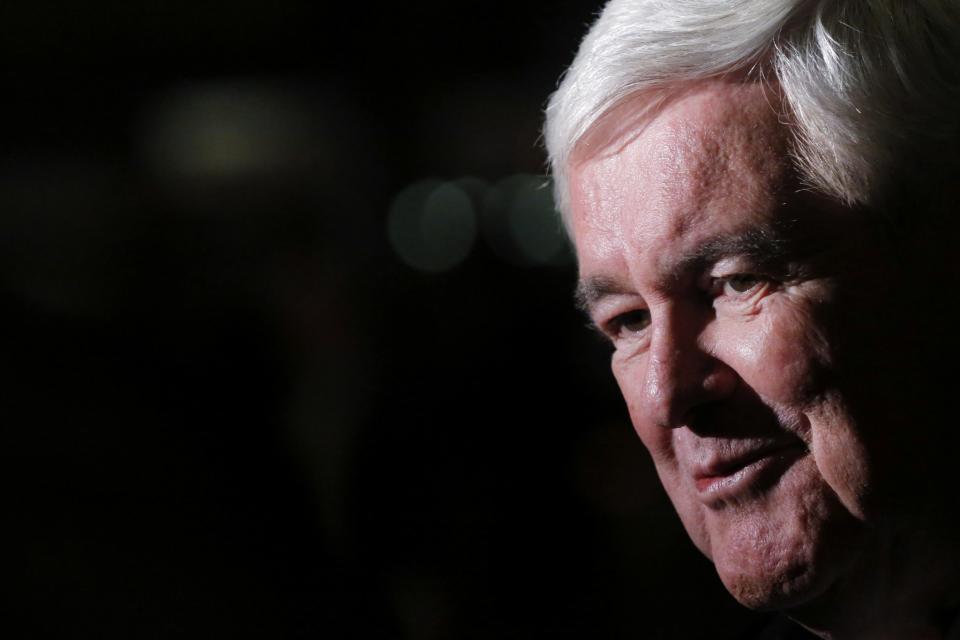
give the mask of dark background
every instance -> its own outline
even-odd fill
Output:
[[[598,5],[586,1],[361,3],[132,1],[115,3],[15,2],[0,6],[0,298],[2,302],[5,511],[8,624],[32,637],[629,638],[726,638],[755,621],[732,602],[680,527],[633,432],[607,367],[607,351],[571,306],[574,266],[553,219],[538,137],[542,108]]]

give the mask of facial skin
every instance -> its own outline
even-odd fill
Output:
[[[596,325],[613,343],[612,367],[636,430],[651,455],[664,486],[694,543],[713,561],[728,591],[748,607],[785,609],[813,603],[874,563],[889,565],[869,555],[890,542],[886,520],[879,515],[915,469],[903,453],[922,424],[916,345],[924,329],[914,322],[908,286],[876,221],[864,212],[850,210],[799,185],[789,161],[788,133],[774,91],[749,83],[718,82],[700,84],[669,103],[645,124],[598,151],[579,148],[569,168],[572,226],[580,269],[579,297]]]

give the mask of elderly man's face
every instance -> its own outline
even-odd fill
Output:
[[[916,430],[899,402],[908,385],[910,317],[902,310],[900,282],[881,238],[867,215],[844,208],[801,187],[792,172],[785,126],[777,118],[776,98],[754,85],[717,83],[700,86],[670,104],[644,126],[593,156],[581,150],[569,173],[574,235],[581,273],[580,294],[595,323],[615,344],[612,366],[638,434],[650,452],[664,486],[696,545],[713,560],[728,590],[748,607],[788,607],[813,599],[846,573],[867,541],[873,496],[882,481],[876,472],[905,428]]]

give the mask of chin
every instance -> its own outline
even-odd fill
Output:
[[[711,556],[720,579],[734,598],[746,607],[759,610],[791,608],[807,601],[826,589],[824,574],[828,573],[818,566],[816,555],[817,547],[811,540],[795,535],[785,535],[783,524],[774,519],[754,514],[737,514],[734,526],[729,526],[711,537]]]
[[[724,585],[734,598],[749,608],[759,610],[786,610],[814,601],[847,572],[855,554],[850,552],[863,546],[865,532],[862,521],[855,517],[838,501],[834,492],[814,474],[804,473],[804,464],[793,468],[772,491],[756,501],[720,510],[708,510],[703,515],[704,543]]]
[[[717,566],[718,573],[726,589],[739,603],[748,608],[760,611],[792,609],[814,600],[829,588],[831,582],[811,567],[800,564],[794,565],[788,564],[773,571],[751,567],[746,569]]]

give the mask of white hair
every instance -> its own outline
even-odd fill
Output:
[[[575,151],[599,120],[636,96],[652,111],[673,93],[696,81],[736,73],[778,85],[792,127],[794,160],[800,176],[808,185],[851,206],[862,205],[881,209],[892,200],[891,192],[920,187],[956,168],[960,105],[960,2],[956,0],[610,0],[582,43],[577,55],[546,109],[545,141],[554,178],[557,203],[569,231],[569,198],[566,171]]]

